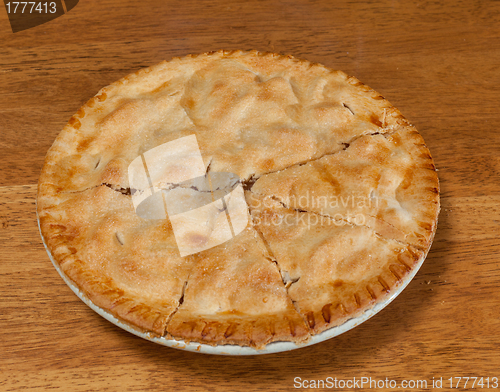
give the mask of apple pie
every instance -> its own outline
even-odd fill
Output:
[[[48,151],[38,185],[37,209],[43,241],[63,272],[93,303],[138,330],[171,339],[215,345],[229,344],[262,348],[275,341],[307,342],[310,337],[364,313],[392,293],[427,255],[435,233],[439,208],[439,184],[432,158],[420,134],[384,97],[345,73],[290,56],[252,51],[220,51],[178,58],[136,72],[102,89],[71,118]]]

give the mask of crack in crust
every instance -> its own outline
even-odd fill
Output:
[[[271,247],[264,235],[255,223],[253,216],[251,213],[251,208],[249,205],[250,217],[253,228],[256,232],[263,242],[272,262],[276,264],[284,286],[287,295],[294,307],[296,311],[302,318],[305,324],[305,325],[309,327],[309,335],[312,332],[309,323],[307,319],[300,310],[298,303],[292,299],[289,293],[289,289],[291,285],[297,282],[300,278],[295,279],[291,279],[287,271],[283,271],[281,267],[277,258],[275,257]]]
[[[304,165],[318,161],[327,156],[332,156],[340,153],[348,149],[353,142],[362,137],[368,136],[383,135],[383,136],[390,135],[395,132],[393,130],[389,130],[389,128],[384,128],[385,132],[378,131],[370,133],[358,135],[354,137],[347,141],[339,142],[338,145],[340,149],[333,152],[329,152],[317,157],[308,159],[300,162],[295,163],[286,167],[273,171],[265,172],[257,176],[255,173],[250,174],[247,180],[243,180],[244,184],[245,184],[244,189],[246,190],[250,190],[255,182],[263,176],[279,172],[296,167],[304,166]]]

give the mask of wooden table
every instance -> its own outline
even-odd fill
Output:
[[[384,1],[371,3],[287,0],[274,2],[154,1],[82,0],[72,11],[48,23],[13,34],[3,7],[0,11],[0,391],[49,390],[162,390],[292,390],[300,380],[371,378],[375,380],[397,380],[398,386],[378,390],[402,390],[402,380],[427,380],[427,390],[432,388],[432,379],[442,379],[446,391],[451,377],[485,377],[493,388],[493,377],[500,377],[500,237],[500,92],[500,3],[457,1]],[[221,49],[259,49],[287,53],[336,68],[354,75],[389,99],[414,123],[424,137],[438,167],[442,191],[442,210],[434,245],[418,275],[389,307],[352,331],[320,344],[286,353],[252,357],[222,357],[190,353],[155,345],[121,330],[94,313],[69,290],[51,264],[40,239],[35,214],[36,185],[46,152],[70,116],[102,87],[135,70],[178,55]],[[423,385],[410,384],[407,390],[424,390]]]

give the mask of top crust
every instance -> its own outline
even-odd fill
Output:
[[[383,280],[382,292],[389,292],[426,256],[435,233],[439,208],[439,183],[430,153],[415,128],[385,98],[354,78],[323,66],[289,56],[253,51],[221,51],[174,59],[140,70],[102,89],[71,118],[48,151],[38,186],[37,208],[42,235],[52,255],[64,271],[93,302],[136,327],[159,335],[214,344],[239,344],[260,348],[275,340],[301,341],[367,309],[383,297],[363,290]],[[181,258],[169,220],[144,220],[134,212],[127,168],[134,159],[158,145],[195,134],[206,171],[236,173],[247,190],[250,225],[233,240],[197,254]],[[267,226],[255,221],[263,217],[284,215],[286,211],[324,216],[334,220],[339,216],[365,216],[363,223],[344,217],[342,229],[319,227],[310,232],[298,224]],[[355,195],[382,200],[376,208],[354,205],[320,209],[309,201],[304,206],[293,203],[310,192],[316,197]],[[357,244],[358,253],[378,255],[364,276],[345,276],[346,271],[353,270],[356,257],[339,249],[349,242]],[[343,277],[330,276],[321,291],[310,287],[322,276],[319,265],[327,272],[336,269],[328,262],[334,256],[342,259]],[[254,206],[255,201],[267,199],[274,201],[264,209]],[[352,308],[346,304],[357,298],[368,298]],[[312,264],[320,252],[323,258],[315,269]],[[218,300],[220,307],[206,304]],[[311,260],[295,259],[298,254]],[[408,261],[401,266],[402,254]],[[291,242],[281,242],[285,235]],[[334,282],[350,282],[342,286]]]
[[[345,143],[364,134],[387,131],[396,125],[407,123],[398,110],[376,92],[344,73],[288,56],[255,52],[220,52],[178,58],[138,71],[104,88],[72,117],[49,150],[40,178],[40,184],[53,184],[57,191],[75,191],[106,183],[122,188],[128,188],[127,164],[138,155],[160,144],[195,133],[205,163],[212,162],[212,171],[231,171],[243,179],[282,169],[291,165],[340,150]]]
[[[362,136],[345,146],[345,150],[309,162],[303,165],[297,165],[276,173],[261,176],[251,189],[256,194],[274,196],[291,208],[300,209],[343,220],[368,226],[383,236],[405,242],[424,250],[430,246],[437,221],[439,209],[439,185],[431,156],[420,135],[413,126],[396,127],[390,133]]]

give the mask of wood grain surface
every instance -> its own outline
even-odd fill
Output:
[[[82,0],[72,11],[48,23],[13,34],[4,6],[0,12],[0,391],[51,390],[86,391],[97,390],[122,391],[133,390],[282,391],[294,389],[294,380],[367,378],[397,380],[398,387],[377,390],[403,390],[402,380],[426,380],[428,385],[405,390],[432,390],[432,379],[444,378],[444,390],[450,390],[446,380],[451,377],[486,377],[500,377],[500,111],[500,1],[375,1],[371,2],[286,0],[280,1],[176,1]],[[290,54],[346,71],[387,97],[422,133],[439,169],[442,193],[442,210],[435,242],[424,265],[405,291],[388,308],[358,327],[330,341],[286,353],[251,357],[222,357],[191,353],[159,346],[129,334],[98,316],[74,295],[55,271],[42,245],[35,216],[36,185],[46,152],[70,116],[102,87],[138,69],[171,57],[220,49],[256,49]]]

